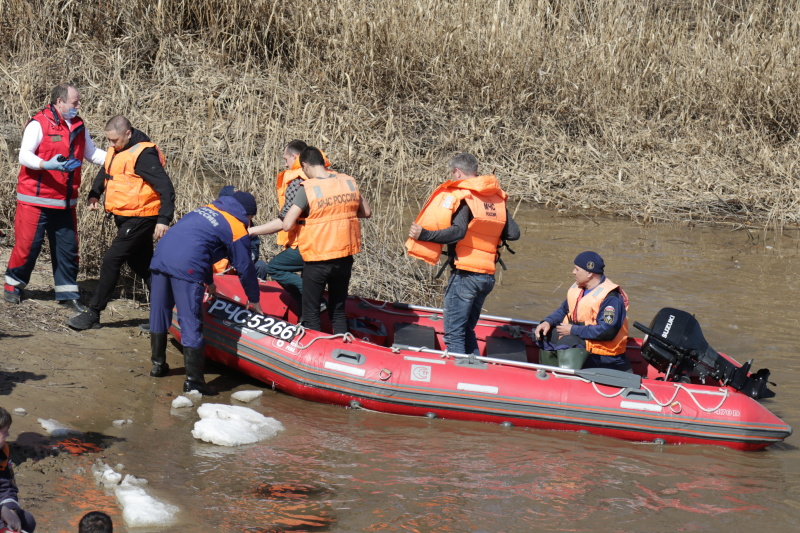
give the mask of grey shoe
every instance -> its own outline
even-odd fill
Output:
[[[4,301],[14,304],[20,304],[22,297],[22,292],[20,289],[16,289],[12,291],[4,290]]]
[[[60,300],[58,303],[63,306],[67,306],[71,308],[80,313],[84,313],[90,311],[90,308],[85,305],[78,299],[70,299],[66,300]],[[86,327],[81,329],[87,329]]]

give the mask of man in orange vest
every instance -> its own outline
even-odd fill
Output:
[[[146,283],[149,289],[151,275],[149,266],[153,255],[153,239],[158,240],[165,234],[174,216],[175,191],[170,178],[164,168],[165,159],[159,148],[143,132],[134,128],[126,117],[118,115],[108,121],[105,128],[105,135],[109,143],[105,164],[95,179],[88,198],[89,210],[100,210],[99,199],[105,191],[105,210],[112,216],[119,231],[104,256],[98,283],[87,311],[70,318],[66,323],[75,330],[84,330],[100,326],[100,314],[112,298],[123,264],[127,262],[133,272]]]
[[[17,187],[17,206],[14,222],[15,241],[5,274],[4,299],[11,303],[20,304],[46,235],[49,239],[56,300],[61,304],[69,306],[77,311],[85,311],[86,307],[81,302],[77,283],[78,265],[78,246],[76,208],[81,176],[81,165],[84,158],[98,165],[103,163],[106,153],[95,146],[78,111],[80,107],[80,92],[72,85],[63,82],[52,89],[49,105],[34,116],[25,127],[19,151],[20,170]]]
[[[569,290],[567,298],[558,309],[545,318],[535,329],[535,336],[540,342],[540,363],[574,369],[600,367],[632,372],[630,361],[625,354],[628,337],[628,323],[627,319],[628,297],[622,289],[604,275],[604,261],[600,255],[592,251],[586,251],[575,256],[573,272],[576,281]]]
[[[519,239],[520,233],[518,226],[506,209],[506,195],[494,175],[478,176],[478,160],[472,154],[462,153],[452,158],[448,164],[452,180],[440,185],[433,193],[412,225],[406,245],[409,255],[434,265],[438,262],[444,243],[448,245],[448,262],[453,269],[444,296],[444,341],[449,351],[464,354],[478,354],[478,345],[474,329],[480,316],[483,303],[494,286],[496,263],[499,259],[498,247],[506,241]]]
[[[283,221],[283,231],[292,231],[298,224],[302,228],[298,236],[298,250],[305,263],[302,279],[303,292],[302,322],[305,328],[321,331],[320,308],[324,290],[327,285],[329,299],[328,310],[335,334],[347,333],[347,325],[345,308],[353,262],[353,256],[361,250],[361,235],[359,218],[370,218],[372,211],[368,203],[361,195],[353,178],[347,175],[334,172],[325,167],[325,156],[316,147],[308,147],[299,155],[299,163],[307,178],[299,189]]]

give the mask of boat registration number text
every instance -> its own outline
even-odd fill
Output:
[[[297,326],[275,318],[254,313],[242,306],[235,303],[217,299],[209,306],[208,313],[216,317],[228,320],[238,325],[242,325],[266,335],[288,341],[292,340],[297,335]]]

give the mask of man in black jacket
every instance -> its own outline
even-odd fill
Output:
[[[88,202],[90,210],[100,210],[99,199],[105,191],[105,210],[113,217],[119,232],[104,255],[99,281],[87,311],[69,319],[67,324],[78,331],[100,326],[99,316],[112,297],[123,263],[127,262],[135,274],[150,285],[150,262],[153,256],[153,239],[158,240],[165,234],[174,215],[175,194],[173,185],[164,168],[165,159],[158,147],[142,132],[132,127],[128,119],[118,114],[109,120],[105,128],[105,135],[110,145],[104,166],[94,180]]]

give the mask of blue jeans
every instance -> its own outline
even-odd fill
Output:
[[[444,341],[449,351],[464,354],[479,354],[477,341],[474,329],[479,319],[484,301],[493,288],[496,280],[493,275],[470,272],[456,269],[452,273],[449,279],[444,298]]]

